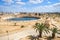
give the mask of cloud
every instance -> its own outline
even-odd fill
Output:
[[[42,3],[44,1],[42,0],[29,0],[29,2],[35,4]]]
[[[25,2],[16,2],[16,3],[21,5],[25,5]]]
[[[1,0],[8,3],[12,3],[14,1],[12,0]]]
[[[15,0],[13,1],[18,1],[18,2],[22,0]]]
[[[33,12],[60,12],[60,3],[57,3],[55,4],[43,6],[39,6],[34,8],[32,8]]]
[[[49,3],[52,3],[48,0],[45,0]]]
[[[4,4],[7,5],[9,5],[13,3],[23,5],[25,5],[25,2],[21,2],[21,0],[1,0],[5,2]]]
[[[56,5],[56,7],[59,6],[60,6],[60,3],[56,3],[56,4],[51,5],[55,7]]]
[[[49,0],[48,3],[51,3]]]
[[[27,9],[24,7],[15,5],[9,6],[4,6],[0,5],[0,12],[27,12]]]
[[[4,1],[5,6],[6,5],[9,5],[15,2],[12,0],[1,0]]]
[[[23,5],[27,4],[24,2],[21,1],[23,0],[14,0],[16,4]]]
[[[40,6],[32,7],[26,7],[20,5],[24,5],[26,4],[23,2],[17,2],[17,4],[21,4],[19,5],[15,5],[11,6],[13,5],[6,7],[8,6],[0,6],[1,11],[0,9],[0,11],[7,12],[60,12],[60,3],[56,3],[51,5]],[[11,11],[11,9],[12,9],[12,10]]]

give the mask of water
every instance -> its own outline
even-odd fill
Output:
[[[33,17],[24,17],[20,18],[11,18],[7,20],[14,21],[26,21],[33,20],[37,20],[39,18]]]

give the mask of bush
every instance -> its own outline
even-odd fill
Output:
[[[23,28],[25,26],[23,25],[20,27]]]

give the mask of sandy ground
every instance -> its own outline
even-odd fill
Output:
[[[37,35],[36,31],[30,27],[26,28],[24,28],[24,29],[15,33],[3,36],[0,36],[0,40],[9,40],[7,39],[12,40],[18,40],[29,35]]]
[[[40,20],[37,21],[33,21],[33,22],[32,21],[29,23],[29,22],[24,22],[24,25],[25,27],[24,28],[21,28],[21,25],[20,24],[23,24],[23,22],[19,22],[17,23],[18,25],[17,26],[13,26],[14,24],[10,22],[10,23],[6,23],[6,25],[4,24],[5,22],[0,22],[1,25],[0,25],[0,40],[20,40],[21,38],[23,38],[23,40],[27,40],[27,38],[25,39],[24,38],[29,35],[38,35],[38,33],[36,33],[36,31],[32,27],[33,24],[35,24],[36,22],[40,22]],[[57,22],[52,22],[55,23],[56,26],[57,26],[57,28],[59,28],[60,29],[60,23]],[[50,34],[45,34],[44,32],[43,35],[51,35],[51,33]],[[60,40],[59,37],[58,40]],[[8,33],[6,31],[8,31]],[[58,36],[60,36],[59,34]],[[41,22],[43,22],[41,21]],[[9,24],[9,25],[8,25]],[[25,25],[26,25],[26,26]],[[28,25],[28,26],[27,26]]]

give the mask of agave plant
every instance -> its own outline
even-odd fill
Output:
[[[47,34],[49,31],[49,29],[45,26],[46,25],[42,23],[40,24],[41,23],[36,23],[34,29],[35,27],[36,31],[40,32],[39,33],[38,37],[42,38],[42,33],[44,30]]]
[[[52,30],[51,28],[52,34],[52,38],[55,38],[56,35],[54,34],[59,33],[60,29],[59,31],[55,26]]]
[[[29,39],[34,40],[36,38],[34,36],[30,35],[28,37]]]
[[[29,35],[28,38],[29,39],[34,40],[38,40],[40,39],[36,36]]]

